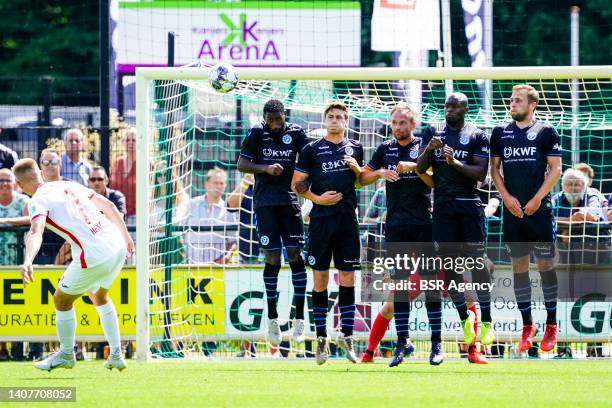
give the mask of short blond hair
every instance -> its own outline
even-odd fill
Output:
[[[592,180],[594,177],[594,170],[591,166],[586,163],[578,163],[573,166],[574,170],[575,169],[582,172],[588,179]]]
[[[205,177],[205,181],[207,182],[211,180],[212,178],[216,177],[221,178],[225,181],[227,181],[227,172],[221,168],[215,167],[209,170],[208,170]]]
[[[523,91],[523,90],[527,92],[527,98],[529,103],[536,102],[536,105],[539,101],[539,94],[537,90],[532,86],[527,84],[518,84],[514,86],[513,85],[512,92],[519,91]]]
[[[416,118],[415,117],[416,115],[414,110],[411,106],[404,102],[400,102],[393,107],[390,113],[391,117],[395,112],[400,111],[404,112],[408,117],[410,121],[414,122]]]
[[[48,154],[54,154],[58,156],[58,157],[62,157],[61,156],[58,150],[54,148],[46,148],[42,150],[39,157],[39,160],[42,159],[43,155]]]
[[[36,179],[40,173],[40,170],[37,163],[34,159],[28,158],[24,158],[17,161],[17,163],[13,166],[12,170],[15,177],[18,181],[31,180]]]

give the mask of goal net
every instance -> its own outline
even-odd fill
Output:
[[[607,198],[612,191],[612,67],[534,67],[471,69],[462,68],[400,69],[239,69],[241,81],[233,92],[221,95],[208,85],[206,68],[146,68],[137,70],[138,179],[137,186],[137,269],[138,279],[137,352],[141,358],[206,356],[229,357],[240,355],[308,357],[314,349],[314,325],[311,300],[312,274],[308,271],[306,310],[307,342],[297,345],[290,340],[293,290],[286,262],[280,273],[278,287],[278,309],[284,341],[279,348],[270,347],[266,340],[266,308],[262,257],[260,253],[250,193],[236,167],[240,147],[247,130],[261,120],[263,104],[270,99],[281,99],[288,111],[287,120],[301,125],[313,137],[322,136],[322,110],[330,100],[343,100],[351,110],[348,137],[359,140],[364,147],[366,163],[378,145],[392,135],[387,124],[391,108],[401,100],[417,107],[419,128],[444,122],[444,100],[451,90],[465,93],[470,98],[467,120],[488,131],[509,119],[509,98],[513,84],[529,83],[540,92],[537,119],[551,123],[561,135],[564,169],[583,161],[594,169],[593,186]],[[574,356],[585,354],[593,341],[609,353],[611,326],[603,321],[609,318],[610,304],[598,296],[580,301],[568,299],[559,302],[560,341],[574,344]],[[364,257],[377,252],[383,240],[384,190],[379,183],[358,190],[358,208]],[[493,315],[500,344],[510,346],[520,338],[520,315],[511,296],[494,298]],[[513,279],[504,250],[499,211],[487,218],[487,255],[497,264],[493,281],[502,286]],[[580,229],[572,228],[565,235],[602,256],[596,263],[609,266],[609,230],[604,222]],[[371,325],[383,304],[360,298],[362,276],[357,271],[356,282],[357,305],[355,325],[356,350],[364,350]],[[428,353],[429,329],[423,299],[419,296],[413,303],[410,328],[412,338],[426,343],[417,352]],[[445,299],[442,331],[448,353],[457,350],[456,345],[461,339],[457,314],[449,299]],[[340,323],[337,303],[337,278],[331,268],[328,332],[333,335]],[[534,305],[534,319],[544,321],[546,311],[542,303]],[[486,184],[482,191],[486,202],[494,194]],[[396,336],[393,322],[384,338],[391,340]]]

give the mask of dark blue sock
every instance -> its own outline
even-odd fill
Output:
[[[292,273],[292,282],[294,291],[293,300],[293,304],[296,309],[295,319],[304,319],[304,309],[307,280],[307,276],[303,259],[301,257],[297,260],[289,263]]]
[[[274,319],[278,317],[277,308],[277,290],[278,276],[281,266],[279,265],[274,265],[267,263],[264,265],[263,278],[265,287],[267,304],[268,308],[268,319]]]
[[[355,312],[355,291],[354,287],[339,286],[339,296],[338,301],[340,312],[341,324],[342,328],[341,329],[342,333],[346,336],[352,336],[353,332]]]

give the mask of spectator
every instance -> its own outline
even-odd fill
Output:
[[[6,167],[0,170],[0,226],[7,227],[14,227],[18,226],[29,225],[29,220],[27,208],[28,197],[15,191],[16,184],[12,171]],[[23,233],[8,231],[0,231],[0,265],[19,265],[22,263],[23,243]],[[11,358],[14,360],[23,360],[23,344],[14,342],[11,348]],[[0,361],[9,359],[6,343],[0,342]]]
[[[362,258],[370,261],[376,257],[381,256],[383,251],[382,247],[386,217],[386,193],[385,186],[383,183],[374,193],[366,210],[363,222],[368,225],[368,229],[364,234],[362,238]]]
[[[18,159],[17,153],[8,147],[0,143],[0,169],[6,168],[11,169],[14,165]],[[1,133],[1,128],[0,131]]]
[[[610,194],[607,200],[608,201],[607,206],[608,210],[607,211],[607,219],[610,221],[612,221],[612,194]]]
[[[124,193],[126,200],[126,206],[127,214],[126,223],[129,225],[135,225],[136,204],[136,138],[137,133],[135,128],[129,128],[123,135],[122,140],[125,150],[124,155],[116,159],[110,169],[110,186],[114,189],[118,190]]]
[[[596,188],[593,188],[592,185],[594,176],[594,172],[593,168],[589,165],[585,163],[578,163],[573,166],[573,168],[581,172],[587,179],[587,194],[597,196],[605,213],[607,213],[608,205],[608,201],[604,195]]]
[[[97,193],[107,198],[114,204],[125,219],[126,215],[126,197],[121,191],[115,190],[108,187],[109,180],[105,170],[102,166],[94,166],[88,180],[89,187]]]
[[[150,212],[149,227],[157,225],[157,229],[152,231],[151,239],[159,241],[151,253],[152,263],[165,263],[163,256],[165,252],[172,254],[170,261],[173,264],[179,264],[184,263],[185,259],[184,245],[182,239],[182,233],[174,232],[170,238],[166,238],[166,219],[167,212],[171,210],[171,220],[173,225],[182,225],[185,221],[189,205],[189,199],[182,182],[177,173],[176,169],[171,170],[172,184],[172,203],[167,203],[166,188],[170,183],[166,181],[168,172],[165,161],[159,161],[153,164],[153,174],[154,174],[152,198],[150,202],[151,208]],[[166,204],[171,204],[168,208]]]
[[[552,201],[553,209],[559,228],[559,236],[564,247],[578,248],[578,251],[573,251],[569,254],[560,251],[561,261],[576,263],[601,263],[601,256],[597,257],[592,255],[598,255],[598,248],[608,254],[609,244],[609,226],[598,194],[588,189],[588,179],[577,169],[568,169],[563,173],[562,184],[562,191],[553,196]],[[578,234],[571,227],[577,224],[583,227]],[[587,223],[591,223],[596,230],[586,232]]]
[[[191,199],[186,224],[190,227],[223,226],[236,223],[234,215],[228,211],[225,201],[221,198],[226,188],[227,173],[223,169],[215,168],[208,171],[205,178],[205,194]],[[210,231],[202,232],[191,231],[186,234],[188,261],[192,263],[213,263],[224,264],[230,262],[231,252],[235,247],[235,231],[217,230],[211,229]]]
[[[64,137],[65,151],[61,156],[61,176],[68,180],[71,180],[86,186],[88,185],[88,179],[92,169],[92,166],[80,156],[83,149],[83,143],[84,137],[83,133],[80,129],[72,128],[67,131]]]
[[[239,238],[238,243],[238,247],[241,264],[252,264],[257,263],[260,251],[258,233],[257,234],[255,214],[253,208],[253,193],[254,177],[252,173],[244,173],[244,177],[242,178],[241,182],[228,197],[227,202],[228,209],[238,209],[239,226],[238,233]]]

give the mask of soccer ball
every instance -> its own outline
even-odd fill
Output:
[[[229,92],[235,88],[238,82],[238,74],[233,66],[229,64],[225,63],[219,63],[210,68],[209,75],[209,81],[211,86],[217,91],[221,93],[225,93]]]

